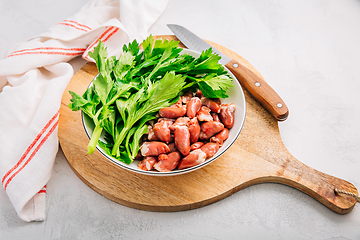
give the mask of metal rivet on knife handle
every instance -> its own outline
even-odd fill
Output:
[[[239,65],[235,63],[234,65],[233,63],[233,67],[237,68],[238,66]]]
[[[277,93],[271,88],[264,79],[259,76],[242,64],[235,60],[231,60],[224,65],[233,73],[243,87],[249,91],[253,97],[261,103],[278,121],[283,121],[287,119],[289,112],[287,106]],[[237,66],[236,68],[234,67],[235,63]]]

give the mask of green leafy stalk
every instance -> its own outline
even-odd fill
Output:
[[[109,107],[119,97],[125,93],[135,85],[133,84],[115,84],[111,76],[111,72],[115,67],[120,65],[115,65],[116,60],[112,57],[107,59],[107,51],[103,43],[99,40],[99,44],[94,48],[94,52],[90,52],[89,56],[95,60],[98,67],[99,73],[93,81],[93,86],[89,87],[82,97],[73,92],[69,92],[72,96],[71,102],[68,107],[75,111],[82,109],[84,113],[91,117],[95,125],[94,130],[87,148],[89,154],[92,154],[101,135],[103,128],[103,123],[108,117],[112,108]],[[108,98],[112,91],[114,96],[109,99]]]
[[[68,107],[74,111],[77,111],[81,109],[82,111],[92,119],[96,126],[96,131],[94,130],[92,137],[91,137],[93,141],[91,142],[90,140],[88,147],[88,153],[91,154],[95,148],[93,145],[93,143],[95,147],[98,140],[100,135],[101,135],[102,129],[99,124],[100,121],[99,116],[101,111],[97,111],[97,108],[100,103],[99,97],[94,93],[93,88],[88,88],[88,90],[84,93],[83,97],[80,96],[74,92],[70,91],[71,96],[72,96],[71,102]]]
[[[92,154],[94,151],[96,147],[96,145],[99,139],[103,129],[99,124],[97,125],[96,125],[93,131],[93,133],[91,137],[90,141],[87,147],[88,151],[88,154]]]
[[[172,72],[165,75],[160,81],[156,82],[147,94],[148,98],[145,102],[138,101],[143,93],[144,93],[148,90],[143,89],[136,94],[133,95],[128,101],[118,100],[116,102],[119,111],[123,119],[124,123],[124,127],[120,133],[116,138],[112,152],[113,156],[118,154],[118,149],[122,142],[125,138],[128,132],[136,122],[148,114],[154,113],[158,111],[164,107],[170,106],[173,101],[173,99],[177,97],[183,89],[183,87],[185,84],[185,77],[180,75],[176,75]]]

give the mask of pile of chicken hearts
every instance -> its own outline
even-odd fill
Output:
[[[168,172],[176,169],[180,170],[192,167],[200,164],[215,155],[229,135],[229,129],[233,127],[234,121],[234,113],[236,108],[233,103],[225,104],[221,104],[220,99],[210,99],[203,96],[199,89],[196,93],[188,92],[181,96],[178,102],[169,107],[162,108],[159,112],[160,117],[149,126],[149,132],[146,140],[141,144],[139,153],[136,159],[141,160],[138,165],[139,168],[146,171],[156,170],[162,172]]]

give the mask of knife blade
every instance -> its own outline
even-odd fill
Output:
[[[188,48],[196,51],[201,52],[211,47],[214,52],[221,56],[220,63],[224,65],[235,75],[242,87],[249,91],[253,97],[261,103],[278,121],[282,121],[286,120],[289,114],[289,111],[286,105],[279,95],[268,85],[264,79],[260,77],[241,63],[235,60],[230,58],[220,51],[193,33],[187,29],[179,25],[173,24],[169,24],[167,25],[170,29],[181,42]]]

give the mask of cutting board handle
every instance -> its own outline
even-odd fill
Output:
[[[356,197],[343,194],[339,194],[334,190],[337,189],[358,196],[358,191],[354,185],[347,181],[318,171],[308,166],[291,156],[290,159],[283,159],[283,163],[275,175],[273,169],[270,170],[268,175],[263,172],[259,172],[259,177],[239,185],[238,191],[250,185],[261,183],[280,183],[297,189],[307,194],[337,213],[341,214],[345,214],[351,211],[355,205],[357,201]]]
[[[317,200],[334,211],[340,214],[344,214],[350,212],[356,204],[356,200],[354,197],[342,194],[338,194],[334,191],[337,189],[352,193],[358,195],[358,191],[354,185],[347,181],[324,173],[316,170],[308,166],[293,158],[291,162],[291,165],[286,168],[291,168],[294,164],[298,165],[298,169],[288,174],[285,169],[283,176],[278,176],[277,180],[281,183],[282,182],[286,182],[290,186],[294,187],[316,199]],[[298,170],[302,170],[300,175]],[[287,178],[283,178],[284,175]]]

